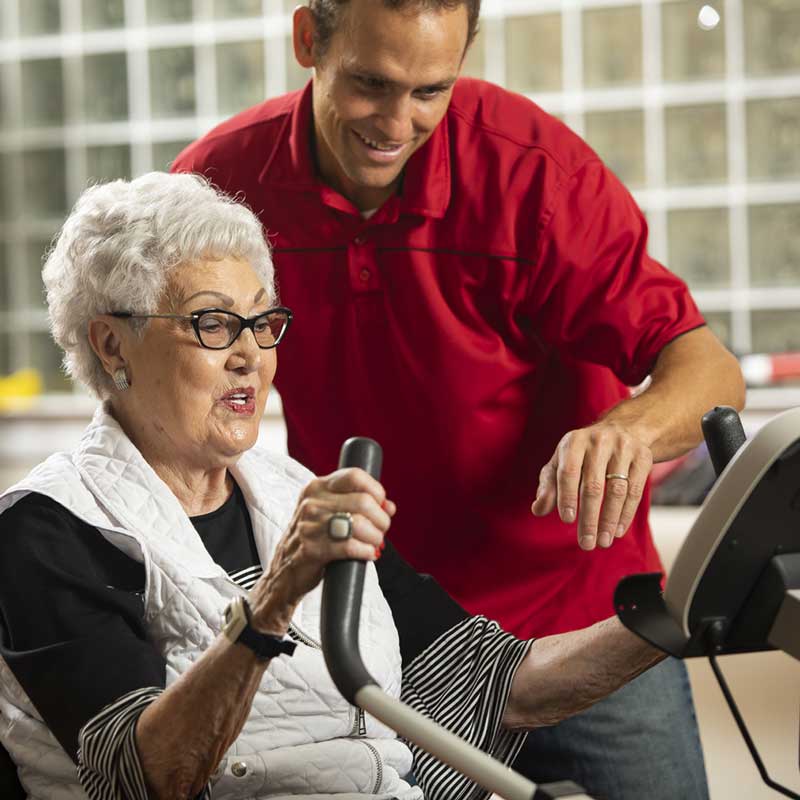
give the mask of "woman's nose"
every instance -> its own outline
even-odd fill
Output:
[[[237,338],[231,346],[228,362],[230,368],[248,372],[255,371],[260,367],[264,351],[257,345],[253,329],[243,329]]]

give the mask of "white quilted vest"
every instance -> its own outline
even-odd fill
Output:
[[[145,620],[151,641],[167,661],[167,686],[192,665],[220,632],[223,612],[231,597],[244,593],[211,558],[182,507],[110,415],[99,408],[74,453],[53,455],[0,497],[0,514],[29,492],[44,493],[99,530],[109,542],[146,567]],[[318,647],[299,645],[293,657],[274,658],[255,697],[247,722],[216,773],[213,798],[323,798],[374,797],[419,800],[423,793],[400,779],[411,770],[411,753],[390,729],[366,715],[366,735],[358,736],[358,715],[333,685]],[[52,800],[87,797],[77,782],[75,765],[55,740],[5,662],[0,658],[0,739],[18,766],[20,777],[31,799]],[[243,492],[251,517],[256,544],[262,565],[268,565],[293,512],[300,489],[314,476],[291,458],[255,448],[243,455],[232,472]],[[380,590],[374,566],[368,565],[361,622],[361,652],[372,675],[391,696],[399,697],[401,680],[399,641],[390,610]],[[293,619],[293,625],[312,642],[319,642],[321,586],[304,598]]]

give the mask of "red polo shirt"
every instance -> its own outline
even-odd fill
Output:
[[[366,221],[349,201],[318,180],[312,154],[311,88],[277,98],[233,117],[184,151],[174,165],[177,170],[202,172],[227,192],[241,196],[260,217],[272,242],[281,301],[295,311],[295,323],[280,351],[276,384],[284,402],[290,453],[319,474],[335,469],[341,443],[351,435],[372,436],[384,447],[383,483],[399,507],[389,537],[416,569],[432,573],[466,609],[488,615],[522,637],[581,627],[613,614],[612,591],[623,574],[661,568],[647,528],[647,497],[629,533],[609,550],[580,551],[574,526],[563,525],[554,513],[540,520],[529,513],[539,472],[564,432],[593,422],[646,376],[663,345],[703,322],[684,284],[646,254],[646,222],[627,191],[581,139],[529,101],[483,81],[458,80],[449,110],[431,138],[408,162],[401,191]]]

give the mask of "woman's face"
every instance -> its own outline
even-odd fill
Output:
[[[145,325],[143,337],[127,336],[125,345],[131,387],[121,396],[123,414],[132,430],[125,431],[149,460],[180,469],[184,467],[210,469],[228,466],[255,443],[268,392],[273,381],[277,362],[275,349],[263,350],[257,347],[252,330],[244,330],[227,350],[215,350],[202,348],[189,321],[169,319],[149,319]],[[232,311],[244,317],[254,316],[268,309],[268,295],[250,264],[245,261],[228,259],[191,264],[176,268],[170,278],[167,292],[173,303],[164,302],[158,313],[187,314],[203,309],[216,308]]]

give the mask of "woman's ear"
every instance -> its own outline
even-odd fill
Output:
[[[125,359],[122,353],[122,339],[119,329],[120,321],[104,315],[96,317],[90,320],[88,326],[88,339],[91,346],[107,373],[111,376],[118,370],[127,366]]]
[[[293,47],[296,60],[303,68],[309,69],[316,66],[314,52],[314,40],[315,24],[311,10],[306,6],[300,6],[293,12]]]

